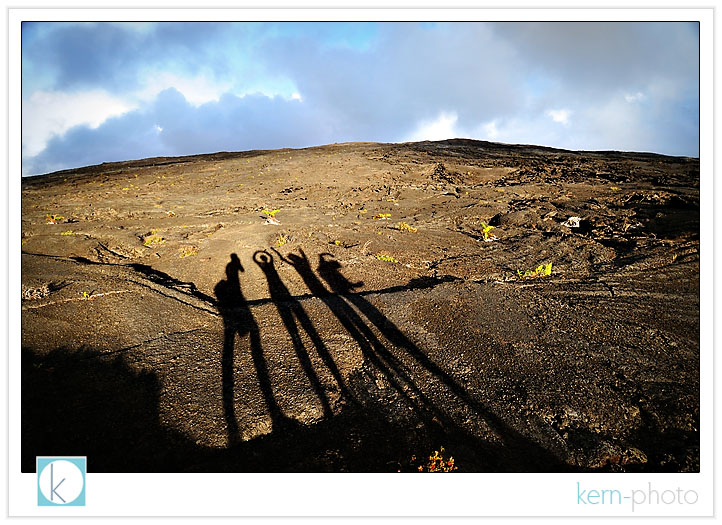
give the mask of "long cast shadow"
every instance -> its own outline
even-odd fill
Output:
[[[219,312],[223,318],[224,326],[224,338],[221,362],[222,368],[222,399],[225,420],[228,430],[228,440],[230,445],[235,445],[241,441],[235,410],[234,395],[235,386],[234,379],[234,348],[236,335],[242,337],[248,334],[250,338],[251,355],[261,390],[274,427],[281,423],[284,417],[280,408],[275,400],[261,343],[259,329],[241,289],[239,275],[244,269],[237,255],[234,253],[230,255],[231,260],[226,267],[226,279],[219,282],[214,288]]]
[[[251,352],[261,391],[273,421],[273,432],[219,451],[206,449],[162,428],[158,419],[159,383],[153,374],[140,381],[119,367],[118,388],[106,378],[117,371],[104,367],[106,359],[89,352],[66,361],[65,352],[54,354],[58,359],[37,361],[34,357],[23,365],[24,450],[23,469],[33,469],[31,454],[92,453],[94,471],[252,471],[339,471],[382,471],[388,468],[388,459],[402,458],[418,445],[429,446],[428,436],[437,444],[440,436],[448,446],[454,441],[465,448],[470,468],[480,470],[538,469],[551,470],[563,468],[558,461],[537,461],[538,451],[520,438],[511,444],[512,430],[500,432],[508,446],[486,443],[458,427],[445,427],[433,437],[402,422],[389,421],[384,410],[376,410],[373,402],[361,410],[348,410],[310,426],[284,424],[294,422],[284,416],[275,400],[257,325],[241,289],[239,274],[243,269],[237,255],[232,254],[226,268],[226,278],[218,283],[214,290],[224,323],[224,344],[221,358],[223,383],[222,402],[231,444],[240,438],[234,406],[234,338],[249,336]],[[323,271],[328,283],[335,272],[339,274],[337,289],[330,292],[304,262],[307,281],[318,296],[326,299],[326,304],[338,308],[346,328],[360,340],[372,362],[385,374],[398,390],[420,391],[401,363],[378,339],[371,328],[374,324],[385,337],[414,355],[416,360],[445,383],[454,381],[418,349],[382,314],[371,305],[353,308],[353,294],[340,296],[337,290],[350,291],[361,283],[343,282],[340,263]],[[297,333],[296,320],[309,330],[313,342],[321,341],[300,305],[295,311],[291,305],[297,301],[281,281],[270,255],[259,259],[264,265],[274,301],[290,318]],[[426,419],[441,412],[422,394],[416,396],[417,411]],[[124,397],[128,396],[129,410],[119,413],[109,409]],[[71,400],[78,417],[68,419],[65,404]],[[451,389],[464,399],[471,399],[460,386]],[[483,415],[489,413],[482,405],[471,400],[476,410]],[[482,446],[484,460],[477,463],[475,450]],[[137,391],[138,402],[132,405],[130,394],[119,393]],[[321,343],[319,353],[323,356],[326,347]],[[495,456],[504,456],[507,460],[497,461]]]
[[[274,249],[276,253],[282,260],[295,268],[312,294],[324,303],[358,344],[364,356],[380,370],[399,394],[407,400],[414,408],[417,413],[429,424],[435,417],[449,425],[450,421],[442,412],[437,410],[425,394],[417,387],[401,362],[389,351],[352,307],[337,294],[331,293],[319,279],[313,271],[305,252],[300,248],[300,256],[295,254],[288,254],[286,258]],[[407,389],[412,391],[414,396],[409,395]]]
[[[342,376],[325,344],[319,335],[299,301],[293,297],[288,289],[282,281],[275,267],[273,258],[267,251],[258,251],[254,253],[253,259],[265,274],[268,284],[270,297],[277,309],[284,325],[290,336],[298,359],[316,395],[321,402],[324,412],[324,417],[328,418],[334,415],[324,388],[312,365],[310,358],[301,338],[296,320],[308,335],[321,358],[332,374],[342,393],[347,400],[351,401],[353,397],[345,386]]]
[[[397,472],[397,463],[404,462],[404,471],[415,471],[403,458],[438,445],[439,441],[430,442],[405,425],[391,422],[380,413],[349,410],[314,425],[300,426],[291,432],[275,432],[244,441],[231,448],[205,447],[182,433],[167,426],[160,414],[162,383],[155,372],[140,371],[120,356],[108,356],[98,349],[57,348],[49,352],[23,347],[21,351],[21,472],[34,474],[36,456],[87,456],[90,473],[133,472],[280,472]],[[630,472],[667,472],[676,465],[668,462],[670,457],[681,458],[696,439],[690,432],[689,441],[681,442],[655,427],[645,429],[631,444],[641,450],[654,452],[655,461],[627,467]],[[509,457],[501,443],[488,445],[487,457],[506,456],[507,461],[479,461],[476,454],[459,450],[456,456],[461,470],[469,472],[526,472],[539,470],[539,465],[531,460],[528,454]],[[559,464],[544,467],[546,472],[583,471],[610,471],[607,467],[588,469]],[[447,448],[454,450],[452,442],[444,441]]]
[[[548,451],[511,427],[482,403],[472,397],[467,390],[433,361],[399,330],[397,326],[386,317],[370,302],[364,296],[354,293],[355,289],[362,286],[363,282],[353,283],[340,273],[341,264],[329,258],[332,254],[324,253],[319,255],[318,273],[334,293],[340,296],[358,309],[389,341],[409,354],[428,371],[432,373],[447,388],[484,419],[490,427],[500,435],[509,448],[523,454],[539,458],[542,463],[555,464],[559,461]]]

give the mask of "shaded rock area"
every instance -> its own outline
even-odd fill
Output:
[[[351,143],[303,149],[225,153],[111,163],[24,179],[22,187],[22,350],[22,471],[34,472],[36,455],[86,455],[90,472],[412,472],[442,445],[460,472],[694,472],[699,470],[699,159],[619,152],[578,152],[457,139],[403,144]]]

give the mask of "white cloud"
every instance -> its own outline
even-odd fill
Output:
[[[418,125],[416,129],[406,141],[434,140],[442,140],[456,137],[458,133],[455,127],[458,120],[458,115],[454,112],[448,113],[442,112],[436,120],[430,121],[423,121]]]
[[[641,92],[638,92],[634,94],[626,94],[625,96],[625,100],[629,103],[633,103],[642,101],[646,99],[646,98],[645,94]]]
[[[169,88],[173,88],[180,92],[188,102],[196,107],[208,102],[218,101],[223,94],[228,92],[232,87],[232,82],[217,82],[210,80],[203,74],[193,77],[182,76],[169,72],[156,72],[147,76],[144,89],[143,89],[135,95],[142,100],[149,101],[155,98],[157,94]]]
[[[63,135],[70,128],[80,125],[86,125],[94,129],[111,117],[120,115],[132,110],[134,106],[101,90],[95,90],[87,92],[67,93],[48,91],[39,91],[32,94],[29,99],[23,100],[22,127],[22,152],[23,158],[33,156],[45,149],[47,142],[55,136]]]
[[[564,109],[559,110],[549,110],[545,113],[550,117],[551,117],[553,121],[563,124],[569,124],[569,116],[571,115],[571,111]]]
[[[526,24],[382,24],[361,29],[373,46],[329,46],[326,38],[298,26],[251,24],[86,24],[69,27],[58,23],[23,26],[23,159],[38,155],[38,169],[55,169],[57,159],[74,164],[158,154],[167,145],[176,154],[361,140],[390,142],[461,137],[586,149],[645,149],[658,152],[678,151],[694,154],[698,149],[698,28],[695,24]],[[99,129],[68,129],[81,123],[93,127],[134,107],[139,110],[103,123]],[[183,97],[161,96],[168,88],[175,88]],[[58,93],[50,90],[86,90],[81,94]],[[91,158],[84,156],[87,150],[104,151]],[[435,71],[434,82],[428,82],[428,71]],[[225,121],[229,111],[240,119]]]
[[[489,139],[493,139],[497,138],[499,134],[499,130],[497,128],[497,121],[495,120],[490,122],[483,125],[482,128],[483,133],[483,137]]]

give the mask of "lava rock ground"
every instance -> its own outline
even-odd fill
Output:
[[[33,473],[38,455],[86,455],[90,472],[391,472],[417,470],[442,445],[460,472],[563,472],[567,471],[692,472],[699,470],[700,267],[699,160],[637,153],[569,151],[457,139],[403,144],[351,143],[312,148],[215,154],[110,163],[22,180],[22,469]],[[550,275],[533,274],[539,266],[552,263]],[[268,224],[269,211],[280,224]]]

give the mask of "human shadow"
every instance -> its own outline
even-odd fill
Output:
[[[355,307],[384,337],[396,347],[406,352],[421,367],[432,374],[441,384],[481,417],[503,440],[510,450],[537,458],[542,464],[555,464],[559,461],[545,449],[510,426],[483,403],[473,397],[466,389],[429,357],[415,344],[390,320],[362,295],[353,291],[362,286],[363,282],[351,282],[340,271],[342,267],[338,261],[331,259],[334,255],[322,252],[319,256],[318,273],[340,301],[349,301],[347,307],[342,306],[337,302],[333,303],[340,312],[354,312],[348,315],[359,329],[365,324],[351,306]],[[441,412],[441,418],[446,426],[458,427],[451,419],[443,415],[443,411],[430,402],[427,397],[422,397],[424,409],[433,411],[437,416]],[[375,349],[383,348],[383,354],[388,356],[389,361],[396,364],[395,369],[401,371],[400,360],[378,342]],[[413,380],[405,375],[406,381],[418,392]],[[309,274],[311,268],[299,263],[304,273]],[[301,258],[295,257],[297,261],[305,257],[303,253]],[[364,332],[370,331],[367,325]]]
[[[214,288],[218,309],[223,319],[224,327],[224,340],[221,360],[222,376],[222,401],[227,428],[229,445],[236,445],[241,439],[235,409],[234,393],[235,389],[234,374],[234,349],[236,336],[243,337],[249,334],[251,354],[262,394],[274,426],[278,426],[285,419],[275,399],[262,348],[259,329],[241,289],[239,275],[244,269],[237,255],[233,252],[226,267],[226,279],[218,282]]]
[[[325,304],[356,342],[365,358],[379,369],[389,381],[393,388],[412,405],[417,413],[429,423],[435,419],[450,423],[443,412],[437,410],[428,398],[417,386],[401,362],[390,352],[358,314],[344,299],[337,294],[330,292],[312,270],[310,263],[304,251],[300,249],[300,256],[292,253],[285,257],[274,249],[279,258],[296,269],[311,293]]]
[[[325,418],[333,417],[333,413],[326,391],[313,367],[309,354],[301,338],[298,326],[299,323],[311,340],[318,354],[331,373],[341,392],[347,401],[352,401],[353,397],[346,387],[341,374],[332,356],[301,304],[290,292],[281,279],[275,267],[273,257],[267,251],[256,251],[253,256],[253,260],[262,270],[266,276],[271,300],[275,305],[285,327],[291,338],[294,349],[299,362],[323,408]]]

